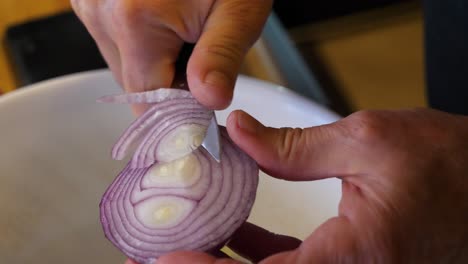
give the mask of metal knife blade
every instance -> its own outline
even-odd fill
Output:
[[[213,112],[213,116],[208,127],[204,141],[203,140],[202,145],[218,163],[221,161],[221,149],[220,134],[218,125],[215,114]]]
[[[187,64],[193,50],[194,44],[185,43],[180,51],[178,59],[175,65],[175,74],[172,88],[185,89],[189,90],[186,73],[187,69]],[[202,147],[218,162],[222,161],[221,160],[221,150],[220,133],[218,125],[215,114],[213,111],[213,116],[207,129],[206,135],[202,143]]]

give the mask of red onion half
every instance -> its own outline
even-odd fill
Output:
[[[132,145],[138,145],[132,159],[109,187],[103,196],[100,205],[101,221],[106,237],[127,256],[141,263],[153,263],[161,255],[178,250],[207,251],[221,246],[247,218],[254,202],[258,180],[258,168],[255,162],[231,142],[225,129],[221,129],[221,142],[222,146],[221,163],[217,163],[203,147],[198,149],[213,113],[197,103],[187,91],[172,89],[161,89],[152,92],[108,97],[100,101],[126,103],[156,103],[131,124],[114,147],[112,153],[114,158],[121,159]]]

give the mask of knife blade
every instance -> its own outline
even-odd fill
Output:
[[[184,89],[189,90],[189,88],[186,74],[188,61],[192,53],[195,44],[185,43],[180,51],[179,56],[175,64],[175,73],[174,80],[171,87],[173,88]],[[201,145],[218,163],[221,161],[221,150],[220,133],[215,113],[213,111],[213,116],[207,129],[205,137]]]

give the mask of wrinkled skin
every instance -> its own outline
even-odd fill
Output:
[[[233,239],[234,249],[251,260],[274,264],[287,263],[468,263],[468,118],[425,109],[396,111],[366,111],[358,112],[333,124],[305,129],[275,129],[265,127],[242,111],[234,111],[228,119],[228,131],[234,142],[255,159],[264,170],[274,177],[294,181],[305,181],[336,177],[342,180],[342,198],[339,205],[339,215],[325,222],[317,229],[296,249],[283,251],[287,247],[270,242],[276,240],[296,246],[298,241],[268,233],[256,234],[256,230],[251,228],[251,237],[241,229],[242,235]],[[161,257],[157,264],[201,263],[238,263],[232,260],[219,259],[204,253],[188,252],[177,252]],[[264,254],[265,247],[272,247]],[[254,241],[249,245],[244,241]]]
[[[272,0],[253,1],[249,0],[71,0],[72,6],[97,43],[100,50],[118,82],[129,92],[144,91],[164,87],[170,87],[174,76],[174,63],[184,42],[197,43],[187,67],[187,75],[190,88],[195,97],[203,104],[214,109],[222,109],[228,106],[232,98],[233,88],[244,56],[259,36],[271,8]],[[146,107],[135,107],[136,114],[141,114]]]
[[[273,234],[249,224],[244,225],[230,242],[233,249],[256,262],[277,264],[282,263],[468,263],[468,118],[425,109],[395,111],[361,111],[330,125],[303,129],[280,129],[266,128],[245,113],[237,111],[231,114],[228,120],[228,132],[235,143],[256,160],[261,167],[272,176],[291,181],[308,181],[336,177],[342,180],[342,197],[339,207],[339,215],[325,222],[300,244],[296,239]],[[130,92],[170,86],[173,76],[173,64],[183,42],[198,42],[188,65],[188,78],[191,91],[200,102],[213,109],[223,109],[230,103],[236,76],[245,53],[258,37],[272,4],[272,0],[72,0],[73,7],[97,42],[116,79]],[[232,260],[198,252],[174,252],[159,259],[158,264],[203,263],[238,263]],[[143,106],[134,110],[141,114]]]

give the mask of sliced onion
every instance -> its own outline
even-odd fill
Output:
[[[152,263],[161,255],[178,250],[207,251],[222,245],[248,217],[254,201],[258,180],[258,167],[254,161],[233,144],[225,130],[221,128],[221,142],[222,146],[221,163],[216,162],[204,148],[197,148],[203,137],[210,120],[212,112],[205,109],[192,98],[187,97],[182,98],[166,94],[165,100],[160,100],[130,126],[113,149],[113,157],[121,158],[132,144],[139,144],[132,159],[109,187],[102,198],[100,206],[101,221],[106,237],[127,256],[143,264]],[[150,95],[130,95],[126,100],[124,96],[112,97],[121,102],[129,102],[148,103],[147,99],[154,103],[159,96],[155,91]],[[188,147],[181,150],[178,146]],[[177,142],[182,136],[184,140]],[[178,151],[171,151],[174,147]]]
[[[153,103],[157,103],[168,100],[177,99],[189,98],[193,98],[190,92],[185,90],[179,89],[165,88],[161,88],[156,90],[143,92],[122,94],[117,95],[105,96],[102,97],[97,100],[98,102],[109,103],[119,103],[132,104]]]
[[[127,152],[139,142],[132,159],[131,168],[143,168],[149,166],[157,160],[166,161],[170,161],[181,157],[189,153],[201,145],[205,132],[213,113],[202,106],[192,97],[188,97],[189,92],[177,89],[161,89],[166,99],[165,101],[160,101],[145,112],[143,115],[130,125],[112,149],[112,157],[117,160],[121,160],[125,158]],[[187,134],[192,135],[194,140],[186,140],[178,146],[178,138],[187,138]],[[167,91],[172,90],[180,97],[168,96]],[[157,90],[150,92],[154,98],[158,98]],[[166,141],[165,137],[171,137],[175,141],[171,145],[171,138]],[[123,100],[122,95],[113,97],[118,98],[119,102]],[[133,94],[129,94],[129,102],[133,102],[132,98]],[[193,127],[192,131],[186,131],[188,127]],[[146,98],[143,95],[138,98]],[[154,101],[142,101],[150,103]],[[106,100],[111,101],[110,97]],[[183,135],[179,135],[181,131]]]

